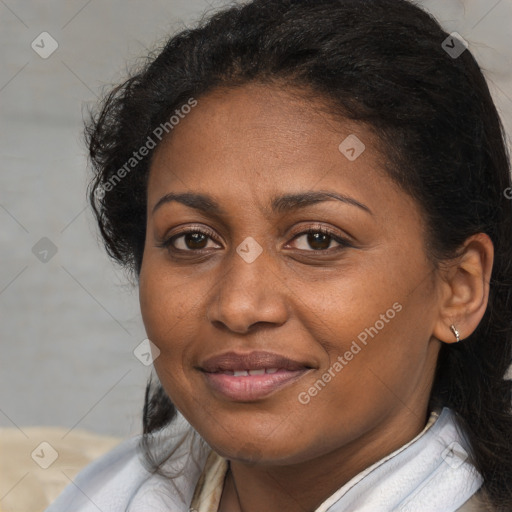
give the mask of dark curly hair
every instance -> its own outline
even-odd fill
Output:
[[[441,45],[448,35],[434,18],[407,0],[257,0],[221,10],[195,27],[175,35],[126,81],[112,90],[86,124],[86,136],[94,173],[88,193],[108,253],[137,277],[141,268],[146,228],[146,186],[153,148],[142,157],[137,151],[155,139],[154,131],[190,101],[220,87],[231,88],[254,82],[281,87],[300,88],[326,101],[334,115],[366,123],[384,144],[388,175],[419,203],[429,228],[427,244],[435,265],[455,255],[467,237],[482,232],[488,234],[494,245],[495,255],[487,311],[475,332],[459,344],[442,345],[429,407],[445,406],[452,409],[472,448],[472,461],[484,479],[483,490],[496,510],[512,510],[512,442],[511,381],[504,378],[512,357],[512,276],[512,202],[505,197],[510,181],[509,162],[502,125],[481,70],[469,50],[454,58]],[[177,412],[160,385],[148,384],[144,412],[144,440],[171,422]]]

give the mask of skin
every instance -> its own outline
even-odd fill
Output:
[[[154,364],[159,378],[174,404],[215,451],[231,461],[232,474],[226,478],[220,511],[311,511],[356,474],[417,436],[426,425],[430,390],[441,342],[455,342],[450,326],[454,322],[464,339],[476,328],[486,308],[493,247],[486,234],[469,238],[459,258],[437,270],[425,252],[425,223],[419,205],[387,176],[378,138],[364,125],[329,118],[319,102],[279,89],[253,84],[231,90],[218,90],[198,99],[198,104],[160,145],[153,157],[148,185],[147,237],[140,276],[140,304],[147,335],[161,352]],[[246,353],[252,350],[266,350],[308,363],[311,369],[292,384],[258,401],[235,402],[211,390],[197,366],[207,358],[228,351]],[[402,308],[362,348],[306,405],[297,400],[348,351],[361,332],[373,325],[397,302]],[[349,197],[371,210],[334,199],[283,212],[273,212],[268,206],[277,195],[325,190]],[[172,200],[153,211],[160,199],[168,193],[206,194],[225,211],[218,216]],[[349,134],[356,134],[367,148],[355,161],[349,161],[337,148]],[[243,260],[235,249],[250,235],[264,250],[251,264]],[[162,242],[188,228],[212,233],[198,245],[183,236],[174,240],[174,247],[162,247]],[[321,226],[349,242],[342,246],[333,238],[316,241],[303,232]],[[239,509],[233,478],[243,506]]]

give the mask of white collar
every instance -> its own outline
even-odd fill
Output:
[[[426,427],[416,438],[357,475],[327,499],[315,512],[394,512],[454,512],[470,498],[481,486],[483,479],[466,458],[469,448],[464,436],[457,430],[453,413],[445,407],[439,416],[434,413]],[[139,446],[140,436],[128,440],[84,469],[46,512],[96,512],[100,511],[119,512],[188,512],[196,488],[211,450],[179,413],[178,418],[155,437],[159,454],[165,454],[174,448],[174,454],[163,466],[163,470],[175,474],[174,479],[148,473],[141,461]]]
[[[444,408],[433,424],[427,425],[419,435],[408,443],[357,475],[325,501],[315,512],[339,512],[349,510],[356,512],[415,512],[419,511],[440,512],[455,511],[467,501],[482,485],[483,479],[468,459],[469,446],[463,435],[458,431],[452,410]]]
[[[350,510],[356,512],[424,511],[435,512],[455,511],[477,491],[482,483],[481,477],[467,461],[467,444],[456,429],[452,412],[446,408],[441,413],[433,412],[427,424],[421,433],[405,445],[380,460],[357,475],[344,485],[320,505],[314,512],[338,512]],[[210,512],[218,509],[228,462],[212,451],[208,458],[196,488],[190,509],[199,512]]]

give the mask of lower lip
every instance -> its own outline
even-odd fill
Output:
[[[266,397],[278,390],[291,384],[304,375],[309,369],[294,371],[280,370],[272,374],[241,376],[237,376],[220,373],[211,373],[203,372],[207,383],[213,390],[234,401],[255,401]]]

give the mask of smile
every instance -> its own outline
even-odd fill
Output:
[[[253,352],[249,354],[240,354],[229,352],[206,360],[199,368],[204,376],[207,386],[215,393],[234,401],[254,401],[262,399],[292,384],[312,369],[310,365],[287,358],[283,356],[267,352]]]

